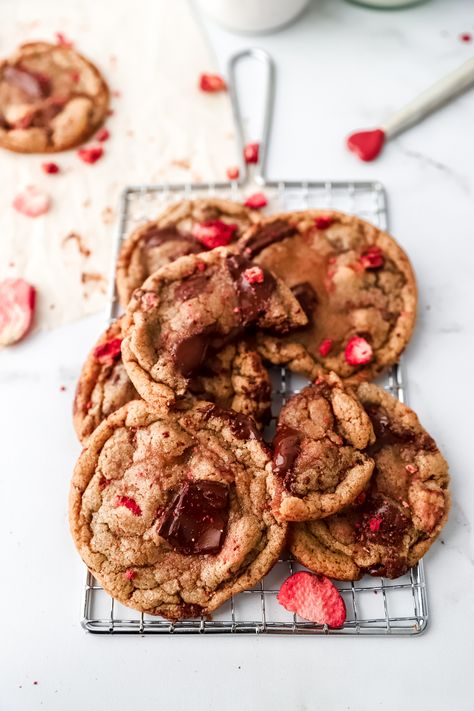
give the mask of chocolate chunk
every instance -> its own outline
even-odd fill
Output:
[[[246,326],[257,320],[260,315],[265,312],[269,298],[270,298],[276,286],[276,280],[270,272],[263,270],[263,281],[250,283],[245,277],[244,272],[254,265],[250,262],[241,256],[233,255],[227,258],[229,272],[234,282],[238,299],[242,325]]]
[[[276,220],[273,222],[262,226],[255,229],[252,235],[247,239],[244,248],[246,252],[251,258],[273,243],[281,241],[288,237],[294,236],[297,232],[296,228],[291,225],[287,222],[283,220]]]
[[[288,472],[290,472],[300,451],[300,436],[299,431],[284,425],[277,429],[273,442],[274,451],[273,462],[273,471],[275,475],[285,477]]]
[[[174,226],[165,227],[161,228],[156,225],[151,225],[149,227],[143,236],[147,248],[155,248],[169,241],[189,242],[189,253],[198,253],[202,251],[202,247],[192,235],[181,232]]]
[[[189,377],[193,375],[203,363],[209,346],[210,333],[206,332],[196,334],[184,339],[175,346],[173,354],[176,365],[184,377]]]
[[[213,415],[227,421],[233,435],[239,439],[246,440],[261,439],[261,435],[253,419],[243,414],[235,412],[234,410],[227,410],[219,406],[214,404],[206,411],[206,419]]]
[[[3,78],[10,86],[14,86],[22,91],[31,99],[36,100],[44,98],[48,95],[50,87],[50,83],[47,78],[40,74],[26,70],[22,68],[11,66],[7,66],[3,72]]]
[[[217,553],[221,549],[229,514],[229,487],[223,483],[205,480],[186,481],[179,492],[172,501],[158,529],[158,533],[177,550],[185,554],[202,554]]]
[[[365,501],[367,502],[363,505],[361,518],[357,529],[359,539],[368,541],[396,549],[401,546],[405,534],[410,525],[410,519],[396,506],[380,494],[375,494]]]
[[[195,275],[186,279],[176,287],[174,294],[175,298],[180,301],[186,301],[199,295],[205,290],[209,282],[208,276],[202,275]]]
[[[393,429],[387,412],[382,406],[376,405],[366,405],[365,409],[372,423],[376,439],[375,443],[369,446],[365,451],[369,456],[373,456],[379,452],[382,448],[395,444],[399,444],[404,445],[413,443],[416,438],[415,434],[409,431],[398,432]]]
[[[300,304],[307,317],[310,322],[312,321],[315,309],[318,303],[318,297],[312,285],[308,282],[303,282],[292,287],[291,290],[294,295]]]

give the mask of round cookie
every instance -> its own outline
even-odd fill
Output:
[[[371,419],[376,437],[375,443],[366,450],[375,461],[375,470],[368,486],[355,503],[340,513],[322,520],[291,525],[290,542],[291,552],[298,560],[312,570],[340,580],[355,580],[366,574],[396,578],[406,573],[428,550],[446,522],[450,505],[448,466],[434,441],[423,428],[414,412],[377,386],[365,383],[358,387],[357,396]]]
[[[139,227],[122,244],[117,264],[116,277],[117,290],[121,304],[125,309],[135,288],[140,287],[146,278],[163,266],[184,255],[200,253],[213,246],[225,246],[231,241],[239,238],[248,227],[259,219],[259,214],[238,203],[217,198],[205,199],[185,200],[172,204],[155,219]]]
[[[278,559],[285,541],[286,525],[277,523],[271,512],[272,478],[267,449],[250,419],[204,402],[185,413],[160,415],[142,401],[133,401],[114,413],[97,428],[79,459],[74,472],[70,495],[70,526],[76,546],[85,563],[107,592],[122,603],[137,610],[173,620],[209,614],[231,596],[256,584]]]
[[[363,451],[375,438],[369,417],[350,391],[344,388],[339,378],[332,372],[327,378],[321,378],[315,383],[289,399],[281,410],[274,440],[273,470],[275,477],[275,494],[273,509],[278,520],[302,521],[327,517],[353,502],[365,487],[373,472],[374,460]]]
[[[332,370],[345,380],[355,382],[372,379],[381,371],[396,362],[410,339],[415,324],[417,295],[414,273],[407,256],[391,236],[357,217],[333,211],[310,211],[273,216],[252,227],[239,243],[243,252],[259,265],[272,271],[292,289],[305,310],[309,320],[307,327],[282,338],[266,335],[260,335],[259,348],[263,356],[274,364],[283,364],[313,380],[322,374]]]
[[[109,90],[103,78],[95,66],[71,47],[43,42],[34,42],[21,45],[14,55],[0,63],[0,146],[16,152],[33,153],[43,153],[61,151],[75,146],[87,140],[103,122],[106,116],[109,102]]]
[[[269,418],[271,395],[270,378],[258,353],[242,341],[236,344],[230,344],[217,353],[210,363],[205,363],[202,372],[191,381],[189,394],[184,397],[189,406],[197,399],[210,401],[254,418],[260,428]],[[122,361],[121,350],[124,316],[110,325],[90,353],[83,367],[77,384],[73,410],[74,427],[81,443],[85,444],[90,435],[106,417],[128,402],[140,397],[128,376]]]
[[[306,323],[306,318],[298,302],[289,289],[269,272],[253,265],[230,249],[216,248],[210,252],[185,256],[163,267],[147,279],[140,289],[136,289],[127,309],[126,336],[122,344],[122,356],[129,376],[141,396],[155,407],[166,408],[186,393],[190,379],[198,374],[205,361],[211,362],[214,353],[238,338],[251,326],[272,329],[279,334]]]

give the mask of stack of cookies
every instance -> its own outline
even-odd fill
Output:
[[[124,242],[117,266],[117,291],[125,312],[99,339],[83,367],[75,397],[74,424],[84,448],[73,474],[70,502],[71,531],[80,554],[94,576],[113,597],[135,609],[174,620],[208,614],[234,594],[253,586],[271,569],[285,547],[311,571],[346,581],[368,574],[395,578],[405,573],[427,551],[445,523],[449,510],[448,467],[434,442],[411,410],[370,381],[397,361],[413,333],[417,302],[415,279],[408,258],[392,237],[358,218],[334,212],[309,211],[264,217],[236,203],[210,198],[174,204],[153,221],[139,228]],[[270,418],[272,399],[268,365],[281,365],[308,378],[313,383],[287,401],[279,414],[273,442],[264,441],[262,433]]]

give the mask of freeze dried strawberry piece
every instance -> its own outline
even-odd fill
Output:
[[[99,345],[94,349],[93,354],[96,360],[101,364],[110,365],[121,356],[121,344],[123,339],[116,338]]]
[[[240,175],[240,171],[238,167],[236,166],[232,166],[227,169],[226,174],[229,180],[236,180],[238,179]]]
[[[140,507],[133,498],[126,496],[117,496],[116,507],[125,507],[129,510],[136,516],[141,516],[142,512]]]
[[[405,467],[406,471],[411,474],[414,474],[418,472],[418,468],[416,465],[408,464]]]
[[[199,84],[199,88],[204,92],[211,93],[215,93],[227,90],[227,86],[225,81],[220,75],[214,74],[208,74],[204,73],[200,75]]]
[[[279,603],[286,609],[297,614],[304,619],[319,624],[325,624],[333,628],[338,628],[342,626],[346,618],[346,610],[344,602],[338,590],[328,578],[322,575],[315,575],[308,572],[298,572],[289,577],[282,585],[277,597]]]
[[[42,170],[47,174],[56,174],[60,172],[60,168],[58,164],[53,162],[45,162],[47,163],[42,163]]]
[[[372,246],[360,256],[360,261],[365,269],[377,269],[383,266],[384,262],[384,257],[382,252],[380,248],[376,246]]]
[[[35,288],[22,279],[10,278],[0,282],[0,346],[6,346],[17,342],[23,338],[31,326],[33,320],[36,296]]]
[[[315,224],[316,228],[320,230],[324,230],[328,228],[333,222],[334,220],[332,216],[328,215],[324,216],[319,216],[315,218]]]
[[[248,143],[244,148],[244,159],[247,164],[251,164],[258,163],[259,155],[259,143]]]
[[[257,266],[247,268],[242,274],[242,277],[250,284],[259,283],[263,283],[264,279],[264,273],[262,269]]]
[[[354,336],[348,342],[345,349],[345,359],[348,364],[353,365],[362,365],[371,362],[373,358],[373,351],[371,346],[364,337]]]
[[[98,161],[102,157],[104,150],[102,146],[94,146],[90,147],[82,148],[77,151],[78,156],[84,163],[92,164]]]
[[[472,34],[468,32],[458,35],[461,42],[468,43],[472,42]]]
[[[254,209],[259,209],[264,207],[268,204],[268,200],[265,195],[266,194],[259,192],[261,193],[255,193],[249,196],[244,203],[245,206]]]
[[[109,139],[110,135],[109,131],[104,126],[103,128],[99,130],[95,137],[97,141],[102,142],[103,142]]]
[[[51,203],[50,198],[45,192],[38,188],[31,185],[27,187],[15,197],[12,204],[15,210],[24,215],[30,217],[37,217],[48,212]]]
[[[322,357],[326,357],[329,353],[332,347],[333,343],[332,339],[327,338],[322,341],[318,349],[319,353]]]
[[[71,79],[74,83],[78,83],[79,82],[81,77],[80,72],[76,70],[72,70],[70,75]]]
[[[72,48],[74,46],[72,41],[68,39],[66,35],[64,33],[60,32],[56,32],[55,34],[56,42],[57,45],[68,48]]]
[[[136,571],[129,569],[127,569],[124,573],[124,577],[130,581],[131,581],[135,578],[137,574]]]
[[[373,532],[378,532],[382,523],[382,519],[381,516],[375,516],[371,518],[370,518],[368,523],[370,531]]]
[[[227,246],[232,240],[238,228],[237,224],[229,224],[219,220],[210,220],[208,221],[194,224],[192,231],[193,236],[207,248],[212,249],[221,246]]]

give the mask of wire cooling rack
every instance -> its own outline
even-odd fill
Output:
[[[305,621],[281,607],[276,598],[279,588],[288,575],[305,568],[285,555],[257,586],[234,597],[212,615],[212,619],[200,618],[171,623],[160,618],[136,612],[113,600],[87,571],[85,588],[82,625],[87,631],[95,633],[162,634],[215,634],[354,635],[417,635],[425,630],[428,620],[427,594],[422,561],[406,575],[396,580],[367,577],[357,582],[336,583],[346,604],[347,618],[342,628],[337,630]],[[263,189],[269,200],[268,212],[318,208],[339,210],[358,215],[385,230],[388,220],[386,199],[383,187],[378,182],[301,182],[273,181],[264,183]],[[154,217],[171,202],[188,198],[200,198],[214,196],[241,201],[251,190],[237,182],[200,185],[166,185],[129,187],[123,192],[121,215],[116,247],[116,255],[123,238],[140,224]],[[306,384],[304,379],[282,368],[274,368],[271,373],[273,386],[272,410],[273,425],[283,403]],[[400,400],[405,400],[400,366],[395,366],[380,383]],[[118,315],[119,307],[114,284],[115,259],[107,315],[110,320]]]

